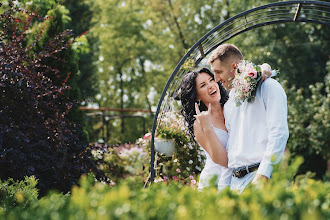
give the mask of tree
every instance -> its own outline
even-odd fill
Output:
[[[107,106],[123,108],[150,108],[156,105],[160,94],[165,85],[166,81],[176,65],[187,50],[202,36],[226,16],[229,16],[226,13],[218,19],[215,19],[220,11],[221,7],[229,3],[215,2],[210,0],[201,2],[194,4],[187,0],[177,1],[170,0],[144,1],[120,1],[118,0],[106,1],[97,1],[100,11],[100,17],[96,18],[99,22],[92,31],[96,33],[100,36],[101,47],[100,52],[101,56],[100,67],[100,92],[97,101],[101,106]],[[132,140],[130,132],[125,128],[125,136],[130,138],[126,140]],[[124,130],[120,130],[123,135]],[[115,131],[111,131],[117,136]]]
[[[89,99],[93,99],[97,93],[98,89],[97,74],[97,64],[99,53],[99,41],[98,36],[89,31],[93,26],[92,19],[95,13],[92,9],[95,1],[79,0],[65,0],[62,4],[66,6],[69,11],[70,20],[66,26],[68,28],[73,30],[74,36],[81,36],[78,40],[76,44],[72,45],[77,48],[75,49],[78,54],[78,78],[77,83],[80,90],[82,100]]]
[[[55,35],[47,41],[42,32],[33,37],[34,41],[30,42],[32,21],[39,17],[21,8],[15,8],[13,3],[9,0],[9,8],[2,13],[0,19],[0,47],[0,85],[2,92],[0,98],[0,179],[12,178],[22,180],[26,176],[34,175],[39,180],[38,185],[41,196],[51,189],[56,189],[62,192],[68,192],[83,173],[96,172],[98,177],[102,176],[91,161],[90,154],[86,151],[87,143],[82,140],[82,131],[77,124],[72,121],[72,117],[67,116],[70,110],[74,105],[70,91],[70,86],[66,85],[70,79],[68,72],[61,72],[54,63],[58,64],[60,58],[66,59],[65,51],[70,43],[70,31],[65,31]],[[37,43],[43,39],[42,43]],[[65,66],[62,70],[66,71]]]
[[[100,87],[100,93],[97,100],[100,106],[116,108],[143,108],[152,109],[148,95],[152,84],[150,85],[152,73],[149,60],[152,60],[152,43],[145,36],[145,30],[144,26],[145,20],[141,14],[142,11],[141,4],[130,1],[120,1],[115,0],[111,1],[99,1],[98,3],[101,10],[99,21],[93,30],[100,38],[100,53],[101,57],[99,69]],[[114,142],[132,140],[131,134],[135,134],[135,139],[142,134],[138,126],[142,122],[133,123],[131,122],[130,126],[125,126],[125,122],[122,118],[120,123],[116,122],[112,123],[112,127],[119,127],[121,130],[112,130],[111,136],[120,138]],[[121,113],[122,117],[125,114]]]
[[[330,151],[328,147],[330,143],[329,142],[330,124],[329,120],[330,116],[328,110],[330,107],[329,90],[330,92],[330,63],[329,61],[327,66],[328,72],[324,79],[324,82],[319,82],[309,86],[308,89],[295,86],[289,88],[285,87],[288,95],[288,109],[289,113],[288,118],[290,137],[287,145],[291,153],[290,160],[293,161],[298,156],[303,156],[304,162],[299,168],[297,174],[304,174],[310,171],[316,174],[316,178],[322,178],[325,176],[327,169],[327,161],[330,156]],[[307,93],[303,90],[308,90]]]
[[[79,87],[80,93],[82,99],[88,99],[94,96],[97,92],[96,63],[98,56],[98,41],[97,36],[90,34],[86,34],[92,26],[91,21],[93,14],[91,10],[94,1],[78,0],[45,0],[41,2],[38,0],[22,0],[20,4],[21,5],[30,10],[43,17],[50,13],[55,8],[61,8],[62,18],[63,24],[59,26],[63,29],[72,29],[74,36],[82,36],[73,44],[73,48],[79,56],[76,56],[78,66],[77,85]]]
[[[330,27],[317,24],[291,23],[268,26],[252,30],[236,37],[231,41],[241,48],[244,54],[245,58],[257,63],[267,62],[274,68],[279,70],[281,74],[278,77],[282,80],[287,79],[290,86],[295,85],[299,87],[308,87],[308,85],[323,81],[325,73],[326,65],[328,60],[329,48],[327,37],[330,33]]]

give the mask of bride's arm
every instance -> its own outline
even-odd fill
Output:
[[[200,120],[195,120],[194,127],[194,131],[195,137],[197,141],[208,153],[214,162],[222,166],[226,167],[228,166],[228,162],[227,153],[223,145],[215,133],[211,125],[202,127],[199,121]]]

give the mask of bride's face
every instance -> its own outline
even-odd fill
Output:
[[[201,100],[207,107],[209,102],[210,103],[219,102],[221,96],[218,84],[215,81],[209,74],[205,73],[200,73],[196,78],[196,79],[197,101]]]

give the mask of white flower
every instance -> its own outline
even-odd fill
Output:
[[[162,182],[163,182],[163,179],[162,178],[158,178],[154,180],[155,183]]]

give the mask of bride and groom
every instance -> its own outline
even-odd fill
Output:
[[[245,101],[238,107],[235,102],[235,94],[232,83],[236,73],[237,66],[243,59],[243,55],[237,47],[231,44],[223,44],[213,51],[208,61],[214,74],[206,68],[195,70],[185,75],[181,83],[181,92],[182,114],[187,124],[189,133],[201,145],[205,152],[206,158],[205,166],[201,173],[199,183],[199,190],[209,185],[209,181],[216,175],[217,177],[219,191],[228,185],[233,190],[243,191],[250,182],[255,183],[263,179],[267,180],[271,177],[273,165],[279,162],[283,154],[289,134],[287,122],[287,106],[286,95],[281,85],[275,80],[270,77],[270,66],[266,64],[260,65],[264,81],[257,87],[253,103]]]

